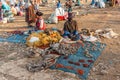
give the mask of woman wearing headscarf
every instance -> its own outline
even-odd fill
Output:
[[[36,23],[35,30],[45,30],[46,28],[46,24],[44,23],[44,19],[42,18],[43,14],[42,12],[38,11],[36,13],[37,18]]]
[[[58,18],[58,20],[64,20],[65,18],[64,19],[65,15],[65,12],[63,8],[62,9],[60,0],[58,0],[57,4],[57,8],[55,10],[55,14]]]

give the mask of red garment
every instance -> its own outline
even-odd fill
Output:
[[[45,30],[46,26],[46,24],[45,24],[43,19],[39,20],[39,18],[36,22],[36,29],[39,30]]]
[[[57,16],[59,21],[65,20],[64,16]]]
[[[57,16],[57,17],[59,21],[66,20],[68,18],[68,14],[69,13],[65,12],[64,16]]]

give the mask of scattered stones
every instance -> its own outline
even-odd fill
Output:
[[[97,71],[97,70],[94,66],[92,69],[93,72]]]
[[[9,56],[8,54],[8,59],[10,57],[14,57],[17,53],[18,52],[15,52],[11,53]]]
[[[72,77],[75,77],[76,75],[72,73],[66,72],[64,73]]]
[[[120,80],[120,76],[115,77],[118,79],[116,80]]]
[[[9,80],[6,78],[2,75],[0,75],[0,80]]]
[[[100,74],[103,75],[107,74],[109,73],[105,70],[101,70]]]

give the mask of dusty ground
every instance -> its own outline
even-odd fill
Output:
[[[25,64],[30,60],[25,57],[26,50],[26,46],[22,44],[17,44],[5,42],[4,43],[0,42],[0,80],[80,80],[78,77],[73,74],[62,72],[64,71],[50,70],[48,69],[44,71],[33,73],[28,72],[25,67]],[[106,43],[107,45],[106,49],[104,50],[102,54],[95,63],[92,70],[91,69],[90,73],[88,77],[88,80],[120,80],[120,41],[120,37],[119,37],[115,39],[102,39],[102,42]],[[87,13],[87,15],[76,16],[75,19],[77,20],[79,27],[79,29],[84,28],[94,29],[111,28],[117,33],[120,34],[120,7],[116,7],[118,8],[114,8],[96,9],[91,9],[87,8],[79,9],[76,10],[83,14]],[[24,30],[29,29],[25,26],[27,25],[24,21],[24,17],[16,17],[16,21],[13,23],[4,24],[0,24],[0,31],[2,32],[6,31],[19,30]],[[57,24],[47,24],[47,27],[56,27],[60,29],[62,29],[64,22],[65,21],[61,21]],[[48,16],[53,10],[51,9],[48,10],[48,8],[44,7],[40,9],[43,11],[44,11],[44,18],[47,18]]]

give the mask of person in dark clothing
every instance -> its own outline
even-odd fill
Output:
[[[71,39],[72,40],[78,40],[79,39],[78,28],[77,21],[75,20],[73,20],[73,13],[69,13],[68,15],[68,19],[64,24],[63,32],[64,31],[63,37],[67,37]]]

